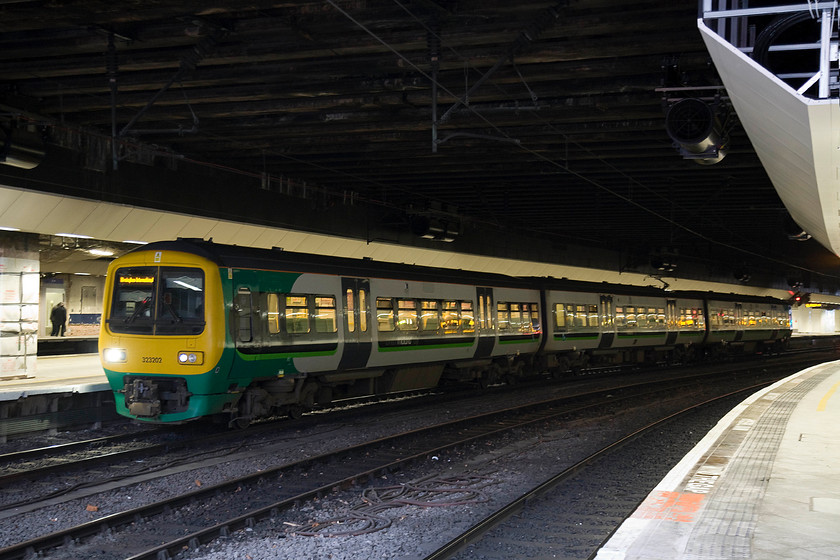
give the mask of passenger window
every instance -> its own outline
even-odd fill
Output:
[[[647,315],[646,308],[641,307],[637,309],[636,320],[637,326],[640,328],[648,328]]]
[[[415,300],[398,300],[397,319],[397,329],[402,331],[417,330],[418,326],[418,315],[417,304]]]
[[[555,331],[564,331],[566,326],[566,322],[565,309],[563,304],[555,304],[554,309]]]
[[[368,332],[368,315],[367,294],[367,290],[361,289],[363,290],[359,290],[359,324],[361,332]]]
[[[636,308],[632,306],[625,307],[625,323],[628,328],[635,328],[637,325]]]
[[[461,302],[461,313],[460,324],[462,333],[475,333],[475,322],[473,310],[473,302]]]
[[[627,322],[624,307],[615,307],[615,326],[618,328],[622,328],[626,326]]]
[[[531,304],[531,322],[532,330],[537,332],[541,330],[541,322],[539,314],[539,310],[537,304]]]
[[[527,330],[523,317],[522,308],[523,306],[517,303],[511,303],[509,309],[510,309],[509,316],[509,330],[519,332],[523,332]]]
[[[575,305],[574,322],[575,327],[587,327],[587,318],[586,306],[582,305]]]
[[[240,287],[237,293],[235,303],[235,310],[237,314],[237,337],[240,342],[248,342],[252,341],[251,305],[251,293],[249,288],[244,287]]]
[[[278,295],[274,293],[267,293],[267,312],[268,332],[271,334],[278,334],[280,331],[280,324],[279,320],[280,314],[280,300]]]
[[[506,331],[510,330],[510,313],[509,304],[505,302],[499,302],[497,305],[497,320],[500,331]]]
[[[309,314],[306,296],[300,295],[286,295],[286,331],[290,334],[305,334],[310,331],[309,320]]]
[[[438,305],[437,301],[425,300],[421,302],[420,330],[425,331],[431,331],[436,332],[440,326],[440,320],[438,310]]]
[[[598,306],[596,305],[588,305],[588,326],[593,327],[598,327],[599,323]]]
[[[567,327],[571,330],[575,325],[575,306],[568,304],[565,307],[565,319]]]
[[[483,297],[482,309],[483,315],[481,327],[483,329],[492,329],[495,327],[495,323],[493,322],[492,309],[492,299],[488,294]]]
[[[445,334],[455,334],[459,332],[460,321],[459,314],[459,306],[457,301],[443,301],[442,320],[442,326]]]
[[[348,288],[345,293],[345,309],[347,324],[347,332],[351,333],[355,332],[356,327],[355,320],[355,304],[354,291],[350,288]]]
[[[383,332],[390,332],[395,330],[395,326],[393,310],[393,301],[388,298],[376,298],[378,331]]]
[[[335,298],[331,296],[315,296],[315,331],[318,333],[333,333],[337,332]]]

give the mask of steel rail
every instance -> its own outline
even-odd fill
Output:
[[[768,382],[755,385],[712,398],[671,414],[618,439],[547,480],[483,519],[478,523],[427,556],[422,560],[447,560],[470,544],[478,541],[491,530],[520,512],[531,503],[581,472],[594,462],[603,459],[629,443],[671,421],[696,409],[743,392],[753,391],[771,384]]]
[[[334,458],[367,451],[375,451],[377,447],[396,447],[395,442],[421,436],[438,438],[434,445],[412,453],[406,453],[355,473],[242,515],[145,552],[132,556],[131,560],[149,559],[162,560],[168,554],[206,542],[229,531],[245,527],[279,510],[311,497],[322,495],[369,477],[373,474],[397,469],[410,462],[458,446],[538,422],[542,422],[583,409],[640,397],[639,393],[617,398],[613,392],[621,388],[644,389],[646,385],[654,388],[651,392],[660,392],[664,389],[662,379],[650,381],[635,381],[589,393],[568,394],[546,400],[464,418],[385,437],[276,467],[215,485],[209,486],[159,502],[110,515],[103,518],[1,549],[0,558],[17,559],[28,558],[43,551],[92,536],[149,517],[220,494],[236,491],[241,485],[254,484],[263,479],[297,469],[305,469],[317,464],[330,463]],[[471,435],[465,437],[458,434],[445,443],[440,443],[443,430],[457,431],[477,422],[484,422],[488,427],[480,432],[473,430]],[[560,410],[551,408],[584,397],[592,398],[600,392],[611,396],[604,401]],[[676,384],[690,384],[701,378],[723,374],[716,370],[710,374],[696,374],[668,379]]]

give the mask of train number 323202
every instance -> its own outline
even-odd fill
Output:
[[[142,363],[162,363],[162,358],[160,357],[148,356],[143,356],[142,359]]]

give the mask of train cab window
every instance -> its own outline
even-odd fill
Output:
[[[393,302],[390,298],[376,298],[377,317],[378,329],[381,332],[390,332],[395,330],[395,326]]]
[[[437,301],[427,300],[420,301],[421,306],[421,310],[419,322],[420,324],[420,330],[427,331],[437,332],[440,326],[440,316]]]
[[[475,320],[473,310],[473,303],[471,302],[464,301],[460,303],[461,311],[460,321],[461,333],[475,333]]]
[[[287,295],[285,299],[286,332],[290,334],[305,334],[310,331],[309,318],[309,313],[306,296],[302,295]]]
[[[345,293],[345,309],[347,324],[347,331],[351,333],[355,331],[356,327],[355,320],[355,304],[354,289],[348,288]]]
[[[157,300],[159,305],[155,316],[155,334],[196,334],[202,331],[204,327],[204,275],[200,269],[188,268],[161,267],[159,275],[159,294]]]
[[[460,327],[459,304],[457,301],[444,301],[443,304],[441,319],[441,325],[445,334],[454,334],[459,332]]]
[[[315,296],[315,307],[314,311],[315,333],[333,333],[337,332],[336,309],[336,305],[335,298],[331,296]]]
[[[113,296],[108,323],[112,331],[123,333],[151,333],[153,329],[152,303],[155,297],[158,269],[154,267],[124,267],[116,271],[114,281]]]
[[[271,334],[278,334],[280,331],[280,299],[278,294],[268,292],[266,302],[266,313],[268,325],[268,332]]]
[[[397,329],[403,331],[410,331],[417,330],[418,326],[418,315],[417,302],[414,300],[398,300],[397,315]]]
[[[201,269],[188,267],[126,267],[118,269],[115,275],[110,314],[106,320],[112,332],[123,333],[171,335],[194,335],[204,331],[204,274]]]

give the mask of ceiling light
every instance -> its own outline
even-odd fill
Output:
[[[20,229],[19,228],[3,226],[0,226],[0,231],[10,231],[14,232],[16,231],[20,231]]]
[[[124,240],[121,242],[131,244],[144,245],[148,243],[144,241],[132,240]]]
[[[90,249],[88,252],[93,255],[107,257],[113,256],[115,252],[108,250],[104,249],[100,249],[94,248],[95,249]]]
[[[79,234],[67,233],[57,233],[54,235],[61,237],[66,237],[84,239],[93,239],[93,237],[91,236]]]

